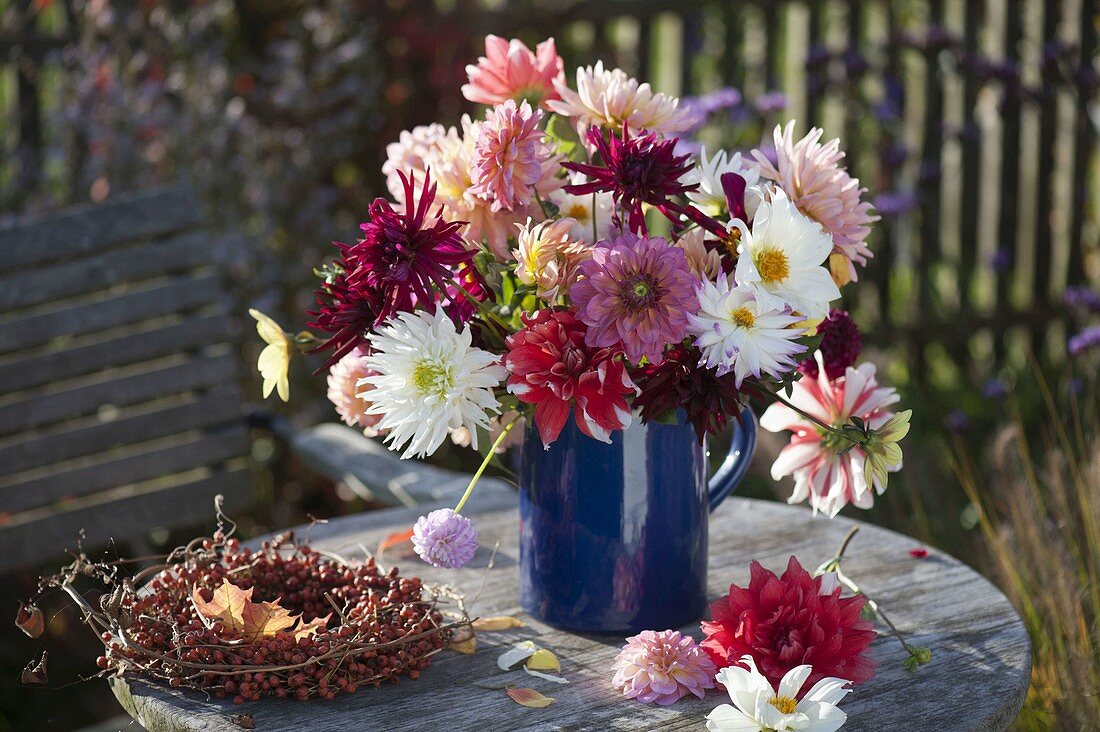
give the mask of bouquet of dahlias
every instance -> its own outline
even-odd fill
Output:
[[[634,422],[688,420],[700,439],[720,430],[752,400],[767,406],[763,427],[795,432],[772,472],[796,477],[793,501],[809,500],[814,509],[834,514],[848,502],[866,508],[902,463],[897,442],[908,429],[908,412],[891,414],[897,392],[877,385],[873,365],[853,366],[860,349],[858,332],[847,314],[830,307],[871,255],[865,241],[876,218],[859,185],[842,167],[838,140],[822,144],[819,128],[796,142],[793,122],[774,132],[774,151],[684,153],[677,135],[698,123],[689,107],[602,63],[579,69],[571,86],[551,38],[532,51],[521,42],[490,36],[461,93],[487,109],[451,128],[436,124],[414,128],[388,147],[384,172],[393,201],[379,197],[369,208],[357,242],[337,245],[337,257],[323,268],[309,332],[291,336],[258,312],[260,334],[271,344],[259,360],[267,391],[287,392],[286,367],[291,342],[326,355],[330,396],[344,420],[382,438],[405,458],[432,455],[448,437],[476,448],[491,437],[493,456],[522,416],[530,419],[548,448],[571,418],[585,435],[604,442]],[[459,514],[469,491],[457,507],[422,518],[413,541],[425,560],[453,567],[467,559],[476,533]]]

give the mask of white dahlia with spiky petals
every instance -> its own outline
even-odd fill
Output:
[[[790,307],[808,319],[823,318],[828,312],[829,304],[840,296],[839,289],[824,265],[832,248],[832,241],[819,225],[800,212],[780,188],[771,191],[771,200],[762,202],[757,209],[751,229],[738,219],[733,222],[736,230],[731,232],[739,241],[735,277],[738,284],[752,286],[761,305],[768,310]]]
[[[771,468],[771,475],[776,481],[793,474],[796,486],[788,502],[793,504],[808,500],[814,511],[834,516],[848,503],[864,509],[872,507],[875,493],[882,493],[886,486],[886,474],[902,469],[902,455],[897,443],[908,430],[908,411],[895,414],[888,408],[900,400],[895,389],[878,385],[875,365],[869,363],[847,368],[844,376],[831,380],[827,376],[822,355],[820,350],[814,355],[820,367],[817,379],[805,376],[783,395],[791,404],[825,424],[840,429],[854,417],[860,418],[872,436],[865,447],[826,430],[787,405],[777,402],[769,406],[760,419],[760,426],[772,432],[791,431],[791,441],[781,452]]]
[[[631,130],[645,130],[661,134],[677,132],[687,129],[695,122],[695,114],[679,107],[679,98],[653,92],[648,83],[640,83],[620,69],[605,69],[601,60],[593,66],[577,68],[575,92],[562,80],[555,80],[555,87],[561,99],[547,101],[547,106],[554,112],[574,119],[585,126],[596,126],[620,130],[625,122]]]
[[[689,314],[689,329],[703,354],[700,365],[709,368],[715,368],[719,376],[733,371],[737,388],[749,374],[758,378],[764,373],[776,378],[797,368],[798,363],[794,356],[805,351],[805,346],[794,341],[806,331],[793,326],[803,318],[791,314],[790,308],[775,309],[761,304],[752,288],[744,285],[731,287],[727,277],[720,277],[716,282],[704,281],[696,291],[700,307],[697,314]]]
[[[839,285],[858,279],[855,265],[864,266],[873,255],[866,243],[872,223],[879,220],[870,203],[860,199],[865,190],[840,164],[846,154],[839,149],[839,138],[821,144],[823,130],[815,127],[797,143],[793,138],[795,122],[791,120],[784,128],[776,127],[773,134],[778,165],[773,164],[763,152],[754,149],[753,154],[763,178],[774,181],[785,190],[800,211],[822,225],[832,241],[835,253],[843,258],[842,266],[833,269]]]
[[[740,176],[745,180],[747,205],[752,198],[754,204],[748,209],[751,216],[760,197],[750,193],[759,180],[759,170],[757,166],[744,159],[739,151],[729,155],[725,150],[717,150],[713,156],[708,157],[706,148],[703,146],[696,166],[680,179],[686,184],[698,184],[698,188],[686,194],[689,200],[700,210],[709,216],[716,217],[728,212],[726,195],[721,182],[722,175],[732,173]]]
[[[470,431],[472,447],[477,448],[477,428],[488,429],[490,412],[500,413],[500,405],[492,390],[508,375],[496,355],[472,346],[471,333],[467,327],[460,332],[441,308],[434,312],[400,313],[370,335],[372,353],[364,364],[377,373],[361,380],[360,385],[374,387],[366,391],[372,404],[366,414],[382,416],[376,428],[387,433],[386,441],[391,450],[404,450],[401,458],[420,457],[433,454],[451,431],[463,427]]]

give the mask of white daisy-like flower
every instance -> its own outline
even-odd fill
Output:
[[[753,210],[759,203],[759,194],[752,195],[753,188],[758,184],[760,174],[758,167],[750,161],[743,160],[741,152],[735,152],[730,156],[725,150],[718,150],[713,156],[708,158],[706,148],[703,146],[696,166],[683,176],[682,181],[687,184],[698,184],[698,188],[686,194],[688,198],[701,211],[709,216],[715,217],[728,212],[726,197],[721,181],[721,176],[730,173],[737,174],[746,181],[746,208],[752,198]],[[750,208],[749,215],[754,212]]]
[[[781,309],[787,305],[808,319],[823,318],[828,312],[829,304],[841,295],[825,264],[832,249],[832,239],[818,224],[800,212],[779,187],[771,191],[770,201],[761,202],[755,214],[751,231],[742,221],[734,220],[735,231],[731,230],[732,235],[739,238],[737,264],[735,270],[736,282],[752,286],[761,305],[767,309]]]
[[[613,208],[612,194],[608,192],[582,195],[572,195],[561,189],[549,193],[549,200],[558,207],[560,215],[574,220],[569,234],[572,240],[591,244],[611,236]],[[588,181],[583,174],[574,174],[570,180],[570,184],[581,184]]]
[[[805,333],[803,329],[790,327],[804,319],[792,314],[789,307],[773,308],[759,301],[752,287],[744,285],[731,287],[727,277],[721,277],[715,282],[705,281],[696,289],[700,307],[698,314],[689,314],[689,329],[703,355],[700,365],[716,369],[720,376],[733,370],[738,388],[748,375],[759,377],[762,372],[776,378],[798,366],[794,356],[805,351],[806,346],[792,341]]]
[[[836,705],[852,690],[845,688],[850,682],[839,678],[827,677],[818,682],[799,700],[797,694],[813,670],[810,665],[800,665],[787,672],[781,680],[778,689],[774,689],[765,677],[758,671],[751,656],[745,655],[738,662],[743,666],[732,666],[719,671],[716,678],[727,690],[733,703],[720,705],[707,716],[706,728],[711,732],[834,732],[842,727],[848,718]]]
[[[694,123],[695,115],[688,110],[680,108],[678,98],[659,93],[654,93],[648,83],[640,83],[619,68],[605,70],[601,60],[593,66],[577,68],[576,91],[570,89],[564,80],[555,80],[555,87],[561,99],[548,101],[547,104],[553,112],[575,119],[583,125],[620,129],[625,121],[633,131],[644,129],[661,134],[683,131]]]
[[[403,450],[402,459],[433,454],[450,432],[465,427],[470,433],[472,447],[477,448],[477,428],[488,429],[490,412],[500,413],[500,405],[492,390],[508,375],[496,355],[472,346],[470,329],[464,328],[460,333],[441,308],[434,312],[400,313],[370,336],[372,351],[365,364],[377,374],[360,379],[360,384],[374,387],[366,392],[372,404],[366,414],[382,416],[376,429],[389,433],[386,440],[391,450]]]

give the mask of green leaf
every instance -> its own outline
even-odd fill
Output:
[[[679,424],[677,410],[671,409],[660,413],[653,419],[651,421],[656,423],[675,426]]]
[[[545,130],[547,136],[558,153],[563,155],[573,162],[581,162],[587,159],[578,134],[567,118],[555,114],[551,114]]]

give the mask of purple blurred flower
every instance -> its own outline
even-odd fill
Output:
[[[1009,248],[1005,247],[1001,247],[992,255],[989,261],[989,265],[995,272],[1002,273],[1008,271],[1012,266],[1014,259],[1013,251]]]
[[[772,91],[763,94],[756,98],[754,104],[760,114],[767,114],[781,111],[785,109],[787,105],[787,98],[781,91]]]
[[[456,513],[450,508],[436,510],[418,518],[413,528],[412,544],[416,553],[426,562],[434,566],[444,568],[455,568],[463,566],[471,560],[476,552],[478,533],[470,519]]]
[[[907,212],[917,207],[920,198],[915,193],[908,191],[894,191],[880,194],[874,197],[873,202],[874,208],[883,216],[896,216]]]
[[[962,410],[958,409],[953,409],[947,415],[945,421],[947,427],[951,432],[960,433],[966,430],[970,424],[968,415]]]
[[[681,99],[681,109],[685,109],[700,117],[705,117],[725,109],[730,109],[740,104],[743,99],[740,91],[732,87],[725,87],[712,92],[694,97],[688,97]]]
[[[982,390],[983,396],[989,399],[996,400],[1002,399],[1010,393],[1009,385],[1000,378],[994,378],[989,380],[983,385]]]
[[[1070,355],[1077,356],[1084,352],[1100,345],[1100,325],[1086,328],[1070,339],[1067,344]]]
[[[819,66],[828,62],[831,58],[831,54],[828,48],[823,44],[819,43],[815,43],[810,46],[807,54],[805,63],[807,68]]]
[[[1064,291],[1063,300],[1066,306],[1072,309],[1078,309],[1083,311],[1100,313],[1100,294],[1085,286],[1070,286]]]

